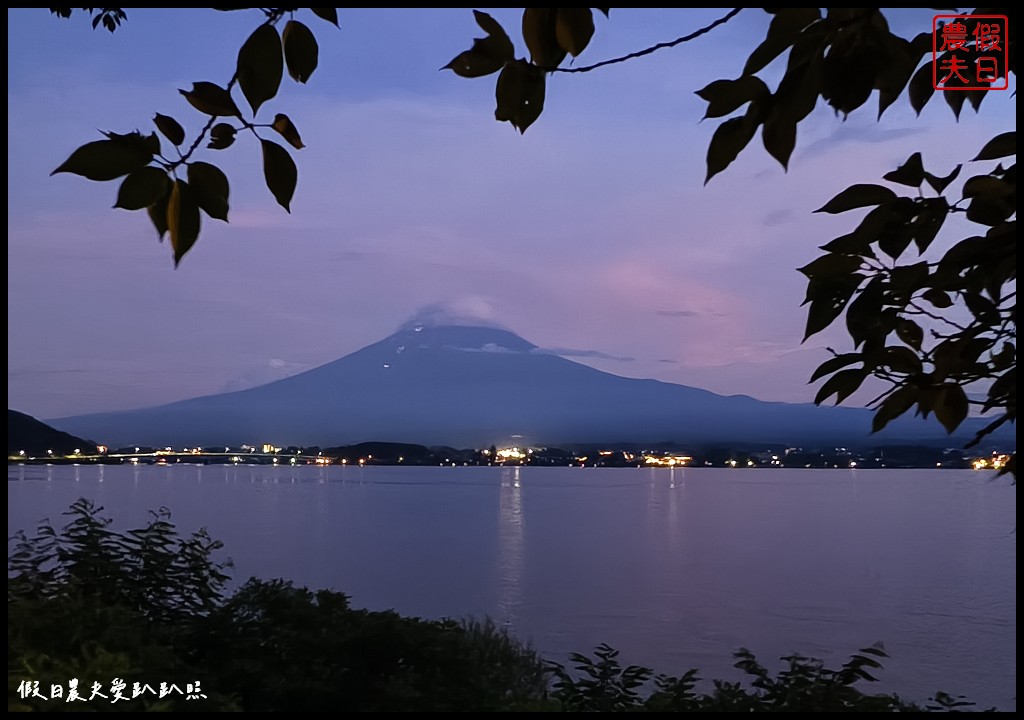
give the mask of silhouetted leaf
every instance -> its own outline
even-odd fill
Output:
[[[474,18],[480,28],[485,31],[488,35],[496,35],[500,36],[506,34],[502,26],[490,15],[481,11],[473,10]]]
[[[762,131],[762,138],[765,149],[782,165],[784,169],[788,170],[788,161],[795,145],[797,126],[795,121],[786,116],[773,113],[764,123]]]
[[[947,251],[940,261],[939,270],[959,278],[963,269],[986,261],[989,257],[988,253],[992,243],[986,238],[974,236],[959,241]]]
[[[990,91],[983,89],[977,89],[973,90],[969,90],[964,93],[966,96],[967,100],[975,111],[978,112],[983,101]]]
[[[819,390],[814,399],[814,404],[819,405],[833,395],[836,396],[835,404],[837,405],[858,389],[865,379],[867,372],[861,369],[850,369],[840,371],[827,380]]]
[[[241,117],[241,113],[227,90],[213,83],[203,81],[194,83],[192,91],[179,90],[189,103],[199,111],[212,116]]]
[[[876,433],[882,430],[890,421],[901,416],[913,407],[918,398],[918,388],[908,385],[897,389],[884,400],[877,410],[872,420],[872,433]]]
[[[441,69],[450,69],[461,77],[471,78],[485,76],[501,69],[504,63],[500,62],[498,58],[485,51],[479,44],[483,41],[477,40],[473,49],[460,53]]]
[[[919,252],[925,252],[937,235],[949,214],[949,205],[943,196],[936,198],[927,198],[921,201],[921,210],[917,217],[909,228]],[[938,182],[945,182],[943,178]]]
[[[159,154],[161,149],[159,139],[155,132],[144,135],[137,130],[130,133],[122,134],[109,131],[102,131],[102,134],[110,140],[130,148],[155,155]]]
[[[1001,404],[1006,404],[1006,400],[1016,393],[1015,346],[1011,343],[1007,343],[998,355],[1000,361],[996,368],[1000,370],[1007,370],[993,382],[988,391],[988,397],[982,411],[986,412],[991,408]]]
[[[823,62],[820,42],[813,44],[815,48],[814,53],[806,62],[798,63],[789,68],[777,87],[773,100],[772,112],[798,123],[812,112],[817,103],[820,94],[823,72]],[[794,48],[793,54],[802,46],[800,41]]]
[[[59,173],[70,173],[82,176],[95,181],[107,181],[126,175],[147,165],[153,159],[153,152],[146,149],[146,145],[140,142],[133,142],[111,139],[89,142],[75,150],[51,175]]]
[[[263,24],[252,33],[239,50],[237,61],[237,78],[240,87],[255,116],[262,104],[276,95],[280,85],[283,73],[282,43],[276,27],[270,24]],[[290,26],[295,21],[289,21]]]
[[[808,383],[812,383],[821,378],[843,368],[862,360],[864,356],[860,353],[847,353],[832,357],[824,362],[815,370]]]
[[[845,189],[820,208],[814,211],[835,214],[844,212],[856,208],[882,204],[897,199],[896,195],[891,189],[875,184],[855,184]]]
[[[158,239],[162,242],[164,234],[168,231],[167,221],[168,213],[168,204],[172,189],[173,182],[168,181],[163,195],[153,204],[147,208],[147,212],[152,223],[158,234]]]
[[[305,147],[297,130],[288,116],[278,113],[275,117],[272,127],[276,131],[291,145],[297,149],[301,149]]]
[[[945,100],[954,113],[955,117],[959,120],[963,105],[967,97],[967,93],[964,91],[959,91],[950,90],[941,92]]]
[[[339,27],[337,8],[311,8],[311,11],[318,17],[338,27]]]
[[[919,387],[917,402],[918,407],[916,413],[926,420],[931,413],[939,395],[939,388],[932,386],[927,385]]]
[[[231,146],[235,140],[237,129],[228,123],[218,123],[213,126],[210,131],[211,139],[207,147],[211,149],[221,150]]]
[[[181,125],[172,117],[157,113],[154,117],[154,123],[160,132],[170,141],[176,146],[180,146],[185,141],[185,132]]]
[[[921,261],[910,265],[902,265],[894,267],[891,271],[889,284],[892,290],[901,291],[905,291],[911,293],[915,291],[926,284],[929,273],[929,264],[925,261]]]
[[[724,121],[715,132],[709,145],[707,153],[707,173],[705,184],[714,176],[729,166],[752,138],[757,125],[745,116]]]
[[[878,59],[875,85],[879,92],[879,106],[877,118],[881,118],[887,108],[894,103],[908,83],[920,57],[915,51],[911,42],[887,32],[882,34],[881,49]]]
[[[935,176],[925,171],[924,175],[925,179],[935,192],[942,193],[950,183],[956,179],[962,169],[962,165],[957,165],[953,171],[948,175],[942,178]]]
[[[921,349],[924,335],[921,327],[913,321],[902,317],[897,323],[896,328],[896,334],[903,342],[917,350]]]
[[[839,276],[825,281],[811,280],[808,285],[807,298],[804,303],[810,303],[808,311],[804,340],[825,329],[840,315],[864,278],[858,274],[844,276]]]
[[[953,302],[947,293],[941,290],[933,288],[930,288],[923,293],[922,297],[936,308],[947,308],[952,306]]]
[[[963,189],[963,198],[973,198],[966,211],[967,218],[972,221],[990,226],[996,226],[1006,220],[1016,211],[1015,192],[1015,184],[991,175],[977,175],[965,182]]]
[[[934,33],[924,31],[918,33],[910,42],[912,54],[918,61],[927,55],[931,60],[931,54],[933,49]]]
[[[867,45],[848,43],[841,48],[834,42],[824,60],[824,68],[821,90],[821,95],[835,111],[845,116],[865,103],[874,88],[876,74],[874,53],[876,49]]]
[[[896,390],[884,400],[882,404],[871,419],[871,432],[879,432],[892,421],[908,411],[918,399],[918,388],[908,385],[904,385]]]
[[[188,165],[188,181],[196,202],[210,217],[228,222],[228,215],[229,183],[223,172],[217,167],[211,164],[203,162],[195,162]]]
[[[284,54],[290,76],[300,83],[305,83],[316,69],[318,65],[318,44],[311,30],[301,22],[292,20],[287,23],[283,32]]]
[[[281,146],[271,141],[261,139],[265,182],[279,204],[290,213],[290,205],[297,182],[297,169],[289,153]]]
[[[874,340],[879,345],[885,338],[889,332],[887,323],[883,322],[882,304],[884,299],[882,276],[876,274],[851,303],[846,311],[846,323],[847,331],[854,342],[854,347],[858,348],[868,340]]]
[[[472,48],[458,55],[442,69],[450,69],[460,76],[469,78],[484,76],[500,70],[514,58],[514,47],[506,32],[489,14],[474,10],[474,16],[479,26],[488,33],[487,37],[475,39]]]
[[[910,375],[915,375],[922,372],[923,368],[921,359],[914,351],[909,348],[901,346],[890,346],[885,348],[885,353],[881,363],[895,372]]]
[[[770,94],[768,88],[763,81],[755,76],[742,76],[735,80],[716,80],[695,93],[709,103],[703,119],[726,116],[730,114],[744,104],[760,97],[765,97]]]
[[[909,227],[900,227],[898,228],[891,228],[886,232],[877,238],[878,247],[881,251],[894,260],[898,259],[906,250],[914,238]]]
[[[820,249],[833,253],[859,255],[863,257],[875,257],[874,253],[871,248],[872,238],[866,236],[862,233],[854,232],[836,238],[822,246]]]
[[[983,322],[994,325],[998,323],[998,319],[999,315],[997,306],[990,300],[979,293],[971,292],[961,294],[964,302],[973,315]]]
[[[522,133],[538,118],[543,109],[545,94],[545,74],[541,69],[522,60],[506,63],[498,79],[496,86],[496,103],[495,118],[499,121],[508,121]]]
[[[925,171],[923,167],[921,153],[916,151],[906,162],[895,170],[884,175],[883,179],[896,183],[913,187],[920,187],[924,180]]]
[[[130,210],[138,210],[146,208],[156,203],[168,193],[170,181],[165,171],[159,168],[151,166],[146,166],[131,173],[122,181],[114,207]]]
[[[867,257],[875,257],[870,248],[871,243],[880,242],[900,231],[909,244],[909,231],[905,224],[915,215],[917,206],[911,198],[897,198],[871,209],[864,216],[854,231],[847,236],[829,243],[825,249],[837,252],[855,253]],[[864,249],[862,243],[867,242],[869,247]]]
[[[911,106],[919,116],[924,107],[935,92],[933,81],[933,72],[932,65],[930,62],[920,66],[911,79],[908,90],[908,94]]]
[[[974,161],[991,160],[1016,155],[1016,146],[1015,131],[1011,131],[999,135],[988,142],[974,159]]]
[[[775,14],[771,22],[765,39],[750,55],[744,67],[743,74],[752,74],[756,73],[767,65],[796,41],[802,31],[813,22],[820,19],[820,11],[816,8],[784,8]]]
[[[885,650],[882,642],[878,642],[868,647],[862,648],[858,652],[874,655],[880,657],[889,657]],[[928,33],[923,33],[928,39],[932,36]]]
[[[558,8],[555,30],[556,39],[561,47],[575,57],[579,55],[587,46],[595,30],[591,8]]]
[[[933,408],[936,417],[944,427],[948,433],[952,434],[967,416],[969,407],[968,399],[962,387],[954,383],[946,383],[939,390],[939,394]]]
[[[1015,186],[1000,178],[990,175],[977,175],[970,178],[965,182],[962,193],[964,198],[981,197],[987,197],[991,199],[1003,199],[1013,197],[1015,190]]]
[[[991,348],[991,340],[976,337],[972,338],[955,335],[944,340],[932,349],[931,358],[934,368],[934,377],[939,378],[956,378],[966,373],[972,373],[976,370],[979,356]],[[969,307],[972,303],[965,298],[965,302]],[[986,323],[990,320],[981,320]]]
[[[816,259],[798,270],[810,279],[828,279],[836,276],[849,275],[859,269],[863,262],[860,256],[830,253]]]
[[[187,182],[179,180],[174,182],[167,206],[167,226],[174,254],[175,267],[179,264],[184,255],[190,250],[197,240],[200,230],[200,216],[199,207]]]
[[[560,45],[556,36],[557,8],[524,8],[522,20],[522,34],[527,47],[530,52],[532,62],[540,67],[551,68],[557,67],[564,59],[567,53]]]

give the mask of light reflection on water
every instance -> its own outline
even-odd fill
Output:
[[[145,523],[150,509],[168,506],[182,532],[206,526],[235,562],[234,577],[284,577],[315,587],[332,587],[350,594],[357,605],[431,617],[490,616],[557,660],[605,641],[622,650],[622,660],[677,674],[695,665],[707,676],[728,674],[732,650],[748,646],[766,663],[793,650],[840,663],[849,652],[881,639],[891,655],[880,688],[920,700],[940,688],[1007,709],[1015,708],[1015,634],[1016,490],[1004,479],[969,471],[868,471],[659,469],[342,467],[338,466],[8,466],[8,535],[48,516],[54,521],[80,495],[96,500],[121,528]]]
[[[501,487],[499,499],[499,536],[497,569],[498,581],[498,605],[499,611],[495,620],[506,627],[514,628],[518,626],[520,619],[520,612],[523,600],[522,595],[525,523],[523,512],[523,491],[521,479],[522,467],[501,468]]]

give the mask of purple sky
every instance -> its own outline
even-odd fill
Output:
[[[300,178],[290,216],[277,206],[264,184],[255,140],[243,137],[230,150],[198,157],[224,166],[232,183],[230,225],[206,219],[200,241],[175,272],[169,247],[159,244],[145,214],[111,210],[118,183],[95,183],[70,175],[47,176],[76,146],[100,138],[96,130],[150,132],[153,112],[176,116],[192,134],[203,120],[175,90],[200,79],[223,83],[232,73],[237,49],[258,22],[256,11],[128,10],[128,22],[114,34],[93,30],[80,12],[65,22],[40,9],[8,12],[8,367],[9,407],[43,417],[128,408],[255,385],[323,364],[382,338],[424,307],[439,306],[501,324],[542,347],[575,349],[576,360],[625,376],[654,378],[773,400],[809,401],[814,395],[806,380],[831,345],[845,348],[842,332],[829,331],[802,345],[804,281],[795,269],[817,256],[817,246],[853,227],[856,217],[810,214],[851,182],[874,182],[919,149],[928,168],[942,174],[976,153],[988,138],[1015,125],[1015,105],[1008,93],[993,93],[977,116],[967,109],[958,125],[942,99],[934,99],[917,120],[903,97],[877,124],[875,99],[843,123],[821,104],[801,128],[788,175],[754,141],[732,166],[704,187],[706,147],[719,121],[699,122],[706,104],[692,93],[714,79],[737,77],[750,50],[763,38],[769,16],[752,9],[697,42],[583,75],[551,77],[543,116],[524,136],[493,120],[493,78],[465,80],[439,69],[480,35],[469,10],[342,10],[340,32],[307,12],[300,16],[320,39],[320,66],[306,87],[285,79],[280,95],[261,109],[260,120],[286,111],[308,146],[295,154]],[[580,62],[594,62],[685,34],[721,15],[723,10],[614,10],[609,21],[598,15],[596,36]],[[895,28],[910,36],[930,29],[932,10],[890,14]],[[516,38],[520,12],[500,9],[491,12]]]

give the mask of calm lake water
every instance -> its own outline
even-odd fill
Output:
[[[430,617],[490,615],[555,660],[605,641],[622,650],[622,660],[677,674],[696,665],[706,677],[730,674],[731,652],[744,645],[772,668],[776,658],[794,651],[839,663],[855,649],[881,640],[891,656],[877,688],[920,700],[941,689],[1007,710],[1016,706],[1016,490],[1007,479],[970,471],[474,468],[187,466],[10,466],[8,489],[8,532],[33,528],[44,516],[61,523],[60,515],[78,496],[94,499],[121,528],[145,523],[148,510],[166,506],[182,532],[206,526],[234,561],[234,577],[284,577],[312,587],[330,587],[349,594],[356,605]]]

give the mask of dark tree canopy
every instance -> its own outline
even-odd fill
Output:
[[[869,178],[840,192],[816,212],[835,214],[861,210],[863,216],[850,232],[821,245],[822,254],[799,270],[807,277],[805,339],[843,320],[853,348],[822,363],[811,380],[825,379],[814,400],[842,402],[871,377],[885,381],[887,389],[873,401],[875,432],[909,411],[936,418],[950,434],[968,417],[972,405],[992,419],[972,444],[1006,423],[1016,424],[1016,144],[1014,126],[947,167],[925,169],[919,151],[881,179]],[[299,174],[290,152],[304,147],[295,123],[283,112],[257,122],[260,107],[276,96],[286,70],[294,81],[305,84],[318,68],[318,41],[303,20],[308,12],[295,8],[232,8],[252,12],[257,26],[238,51],[236,66],[226,83],[201,80],[179,93],[206,121],[197,137],[189,139],[178,120],[158,113],[152,120],[157,132],[104,133],[105,137],[76,149],[54,172],[69,172],[97,181],[121,180],[115,207],[147,211],[160,238],[169,236],[176,265],[198,240],[203,215],[227,222],[229,209],[229,180],[216,165],[195,158],[200,149],[230,149],[240,131],[258,137],[266,183],[276,201],[288,212]],[[879,117],[904,95],[918,114],[934,95],[931,32],[906,39],[892,32],[882,10],[869,8],[773,8],[765,39],[750,53],[739,77],[712,81],[696,93],[708,103],[704,118],[723,118],[707,150],[707,182],[728,168],[761,129],[763,148],[785,168],[795,147],[799,125],[822,100],[843,118],[866,105],[877,90]],[[496,75],[494,118],[524,132],[542,115],[549,74],[588,72],[689,42],[726,24],[742,10],[734,8],[712,23],[673,40],[593,64],[565,66],[584,52],[596,30],[595,11],[587,8],[525,8],[519,37],[529,57],[517,57],[515,41],[490,14],[472,11],[484,35],[444,66],[465,79]],[[1015,79],[1015,11],[1011,8],[980,8],[964,15],[1004,15],[1008,72]],[[988,90],[940,91],[958,119],[966,102],[978,112]],[[87,8],[93,26],[115,31],[127,17],[123,10]],[[962,239],[936,241],[948,218],[957,215],[972,228]],[[785,69],[774,90],[758,73],[785,57]],[[308,13],[337,27],[337,9],[311,8]],[[50,8],[58,17],[71,17],[71,8]],[[968,50],[980,37],[968,32]],[[935,60],[944,63],[953,52],[949,49]],[[598,14],[610,18],[610,8],[597,8]],[[1015,473],[1015,458],[1005,469]]]

